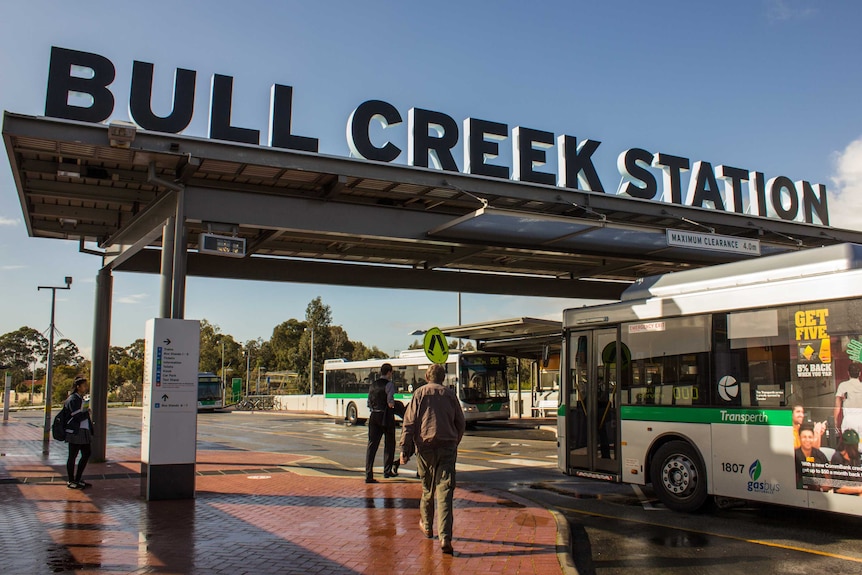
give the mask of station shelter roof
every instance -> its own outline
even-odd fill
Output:
[[[764,255],[844,242],[862,243],[862,232],[592,192],[365,160],[138,130],[130,142],[113,142],[109,126],[5,112],[2,133],[29,236],[77,241],[81,250],[103,256],[103,264],[115,271],[159,273],[164,223],[174,216],[185,221],[188,275],[207,277],[590,299],[615,299],[636,278],[744,259],[751,256],[667,245],[666,230],[670,228],[759,240]],[[247,246],[245,257],[228,258],[198,251],[202,231],[245,238]],[[546,326],[527,321],[523,326],[541,330]]]
[[[441,332],[450,338],[475,340],[479,350],[502,353],[508,356],[535,359],[540,358],[545,354],[559,353],[561,344],[562,330],[562,321],[525,317],[521,317],[440,328]]]

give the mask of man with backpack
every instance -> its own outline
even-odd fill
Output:
[[[370,413],[368,421],[368,442],[366,454],[366,483],[376,483],[373,474],[373,466],[380,440],[384,438],[384,478],[394,477],[398,475],[398,464],[394,459],[395,449],[395,388],[392,378],[393,369],[391,364],[385,362],[380,369],[380,377],[370,385],[368,397],[368,405]]]

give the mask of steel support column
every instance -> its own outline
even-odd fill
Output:
[[[172,306],[171,319],[184,319],[184,307],[187,261],[187,235],[185,223],[185,190],[179,189],[177,193],[177,200],[173,249]]]
[[[103,267],[99,272],[96,279],[94,325],[94,333],[91,370],[91,413],[95,427],[92,444],[92,460],[100,462],[105,461],[106,455],[107,429],[107,405],[110,341],[110,331],[112,307],[112,291],[113,277],[109,267]]]
[[[172,307],[172,291],[174,270],[175,217],[170,217],[166,221],[163,227],[162,240],[161,264],[160,273],[161,277],[160,292],[160,318],[170,318]]]

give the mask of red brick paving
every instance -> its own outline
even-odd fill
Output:
[[[133,574],[367,574],[561,574],[556,521],[551,512],[523,499],[474,485],[461,485],[455,495],[454,557],[442,554],[437,539],[426,539],[418,528],[418,504],[421,488],[417,480],[404,480],[365,485],[362,473],[353,478],[299,475],[283,467],[305,457],[299,455],[240,451],[198,451],[195,500],[147,502],[140,497],[139,450],[108,448],[106,463],[89,463],[84,477],[93,485],[85,491],[67,489],[64,475],[65,445],[53,441],[48,457],[41,454],[41,429],[13,420],[0,424],[0,516],[0,554],[3,574],[76,573]]]

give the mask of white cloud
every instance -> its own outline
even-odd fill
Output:
[[[129,304],[136,305],[141,303],[148,299],[148,294],[144,293],[138,294],[133,294],[122,296],[117,299],[117,303],[125,304]]]
[[[809,4],[808,0],[767,0],[766,5],[767,17],[772,21],[784,21],[809,18],[818,12],[816,9],[806,5]]]
[[[20,223],[20,219],[14,218],[9,218],[4,216],[0,216],[0,226],[16,226]]]
[[[20,269],[24,269],[28,267],[24,265],[5,265],[1,267],[0,268],[4,271],[12,271]]]
[[[862,137],[850,143],[843,151],[835,153],[835,174],[831,177],[832,187],[828,199],[828,206],[830,217],[830,225],[835,227],[858,230],[862,230]]]

